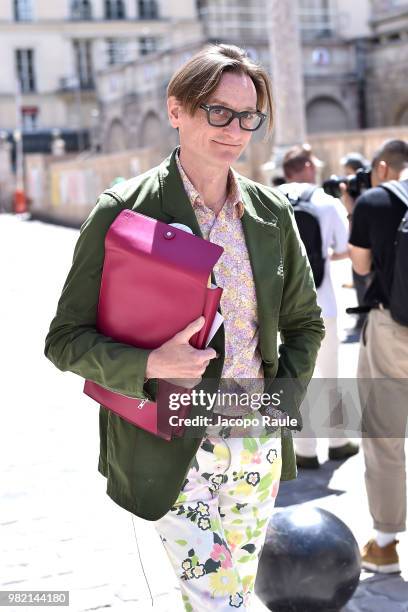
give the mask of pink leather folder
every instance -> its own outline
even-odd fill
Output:
[[[223,252],[223,248],[194,235],[133,211],[126,209],[119,214],[108,230],[105,240],[105,253],[97,315],[97,327],[100,332],[118,341],[140,348],[153,349],[158,347],[201,315],[205,316],[205,326],[191,339],[191,344],[197,348],[204,347],[218,307],[222,292],[222,288],[208,288],[208,280],[214,266]],[[128,397],[109,390],[87,379],[84,388],[84,393],[128,421],[139,427],[168,440],[181,433],[180,428],[172,428],[166,419],[159,416],[157,403]],[[159,382],[159,398],[173,389],[168,383]],[[178,415],[183,416],[179,410]]]

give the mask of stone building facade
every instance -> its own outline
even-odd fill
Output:
[[[62,132],[69,149],[76,150],[89,146],[107,152],[144,147],[154,142],[166,152],[174,142],[175,133],[168,125],[164,100],[165,89],[172,71],[207,41],[229,42],[245,47],[252,56],[263,63],[273,74],[269,40],[272,18],[269,0],[110,0],[3,0],[0,4],[0,53],[3,60],[0,75],[0,128],[10,134],[19,124],[24,130],[25,143],[36,141],[31,150],[48,150],[50,138],[56,129]],[[371,127],[406,124],[408,120],[408,96],[403,79],[408,48],[408,0],[293,0],[297,5],[301,38],[301,66],[307,134],[342,131]],[[20,102],[16,105],[16,74],[22,91]],[[257,133],[254,149],[262,150]]]
[[[367,116],[369,125],[374,127],[387,126],[408,126],[408,90],[406,84],[406,75],[408,63],[408,0],[373,0],[371,23],[372,35],[367,42],[365,87]]]
[[[369,0],[361,0],[356,7],[352,0],[298,0],[298,8],[302,50],[301,56],[304,87],[304,103],[308,132],[356,129],[361,126],[363,110],[361,47],[355,40],[369,34]],[[159,135],[159,142],[165,142],[168,138],[167,150],[174,141],[175,133],[169,128],[163,101],[166,83],[177,64],[198,48],[193,42],[189,49],[170,51],[136,61],[128,66],[115,66],[100,74],[98,80],[98,90],[103,129],[102,143],[104,151],[116,151],[122,147],[145,146]],[[271,3],[264,0],[198,0],[197,5],[197,14],[203,26],[203,39],[212,42],[226,42],[245,47],[250,55],[267,67],[273,76],[270,43],[270,32],[273,28],[273,16],[271,12]],[[258,134],[254,138],[256,154],[262,159],[269,154],[270,148],[264,146]],[[137,91],[128,85],[137,81],[140,85]],[[254,152],[250,150],[247,154],[252,157]],[[148,81],[143,78],[145,74],[149,75]],[[291,39],[289,30],[286,35]]]
[[[100,147],[104,152],[112,153],[128,149],[154,147],[163,154],[167,154],[176,141],[176,132],[171,127],[167,119],[166,96],[166,88],[170,78],[176,69],[205,43],[202,37],[191,44],[154,54],[124,66],[113,67],[100,74],[97,84],[100,116],[98,136]]]
[[[352,0],[297,0],[297,7],[302,46],[302,67],[304,82],[304,100],[306,116],[307,132],[314,133],[318,131],[356,129],[360,126],[362,87],[361,46],[356,41],[369,35],[369,25],[370,5],[369,0],[361,0],[357,3]],[[263,0],[201,0],[199,4],[200,15],[203,20],[206,35],[211,41],[221,40],[244,46],[258,59],[272,71],[268,43],[268,32],[272,27],[273,16],[269,11],[270,3]],[[286,35],[291,39],[291,33],[288,29]]]
[[[394,125],[406,125],[408,121],[408,95],[403,78],[408,56],[408,0],[301,0],[297,0],[299,20],[302,42],[302,66],[304,81],[304,101],[308,133],[340,131]],[[200,15],[204,23],[206,36],[211,40],[223,40],[246,47],[267,66],[270,66],[268,46],[268,30],[271,26],[270,4],[264,0],[199,0]]]
[[[50,150],[50,137],[61,131],[69,149],[76,150],[89,147],[94,136],[99,137],[100,125],[97,89],[98,74],[113,67],[125,66],[132,62],[169,50],[188,48],[198,41],[202,41],[202,26],[196,15],[194,0],[72,0],[1,0],[0,5],[0,53],[3,68],[0,72],[0,129],[11,134],[17,127],[24,131],[25,152]],[[139,89],[135,82],[134,93]],[[17,95],[19,88],[22,96]]]

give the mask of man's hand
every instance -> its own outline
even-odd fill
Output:
[[[199,383],[204,372],[211,360],[217,357],[215,350],[211,348],[200,350],[193,347],[189,344],[189,340],[202,328],[205,320],[203,315],[191,323],[183,330],[179,332],[172,338],[156,349],[151,352],[148,358],[146,372],[146,378],[155,378],[166,379],[181,386],[192,387]],[[181,381],[178,379],[188,379]]]

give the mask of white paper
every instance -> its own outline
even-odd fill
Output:
[[[217,311],[214,318],[208,337],[207,341],[205,346],[207,347],[218,330],[222,324],[224,320],[223,316]]]
[[[177,228],[188,233],[193,234],[193,232],[191,228],[183,224],[179,223],[170,223],[169,225]]]

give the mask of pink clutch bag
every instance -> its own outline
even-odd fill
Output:
[[[204,348],[221,298],[222,288],[208,288],[208,280],[215,264],[223,252],[222,247],[142,214],[126,209],[119,214],[108,230],[105,240],[105,256],[102,275],[97,316],[97,330],[117,341],[140,348],[153,349],[158,347],[201,315],[205,317],[204,327],[191,339],[191,344],[197,348]],[[182,429],[169,426],[165,395],[177,389],[164,381],[159,381],[158,399],[162,409],[159,414],[158,403],[133,398],[111,391],[87,379],[83,391],[99,403],[135,425],[167,440],[182,434]],[[177,416],[184,416],[179,409]],[[184,407],[184,411],[188,414],[189,408]]]

